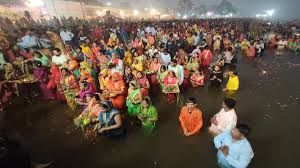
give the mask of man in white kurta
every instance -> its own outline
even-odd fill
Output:
[[[210,127],[209,128],[209,132],[214,136],[215,136],[223,132],[228,131],[232,129],[236,126],[237,120],[237,116],[235,112],[234,107],[236,103],[234,99],[228,98],[226,98],[223,103],[222,106],[223,107],[220,111],[220,112],[215,115],[212,119],[211,121],[212,123]]]

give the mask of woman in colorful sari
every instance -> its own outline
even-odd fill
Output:
[[[157,73],[157,79],[160,85],[161,89],[164,88],[164,80],[168,73],[168,71],[167,71],[165,66],[163,65],[161,65]]]
[[[101,54],[97,56],[97,60],[98,64],[97,62],[97,67],[102,68],[106,68],[108,63],[109,59],[106,55],[102,54]]]
[[[91,95],[87,95],[87,97],[90,97],[89,101],[87,102],[88,104],[86,108],[83,111],[78,117],[74,119],[74,123],[76,127],[84,129],[87,126],[91,125],[97,121],[99,116],[100,110],[100,105],[99,107],[100,99],[98,94],[93,94]]]
[[[111,101],[114,107],[119,110],[123,110],[125,102],[125,95],[124,97],[125,89],[125,85],[122,77],[118,72],[114,72],[112,75],[110,80],[108,84],[108,94],[109,98]]]
[[[98,82],[98,74],[96,69],[94,68],[93,67],[92,63],[91,63],[84,61],[80,63],[80,69],[79,67],[80,75],[80,79],[81,81],[86,80],[88,80],[92,85],[95,92],[99,87],[98,86],[99,83]]]
[[[192,71],[194,71],[199,68],[199,64],[197,58],[195,57],[190,57],[190,59],[186,66],[187,70],[191,72]]]
[[[88,58],[93,64],[95,67],[97,64],[96,57],[94,56],[92,51],[90,47],[85,43],[83,43],[79,46],[82,48],[82,53],[88,57]]]
[[[127,67],[125,70],[125,75],[123,77],[125,84],[127,88],[129,87],[129,83],[135,79],[135,76],[133,75],[131,67]]]
[[[150,86],[149,80],[147,79],[146,75],[145,75],[141,72],[137,72],[136,78],[139,85],[140,85],[143,98],[144,97],[149,96],[149,92]]]
[[[246,54],[247,56],[247,57],[251,58],[255,57],[256,52],[255,48],[253,44],[252,43],[249,47],[249,48]]]
[[[185,67],[183,71],[184,71],[184,79],[182,85],[179,87],[183,90],[189,88],[190,84],[190,71],[188,71]]]
[[[128,45],[128,49],[125,53],[125,57],[124,55],[123,61],[125,66],[131,66],[133,62],[133,55],[131,51],[131,47],[129,46]]]
[[[153,62],[152,60],[150,64],[149,71],[148,70],[147,74],[151,75],[151,84],[154,85],[158,84],[157,77],[156,79],[157,73],[158,72],[160,67],[161,67],[161,63],[160,65],[159,60],[156,56],[154,59],[153,57]]]
[[[120,112],[111,105],[110,102],[106,101],[104,101],[100,103],[99,123],[98,132],[101,136],[102,135],[106,136],[110,138],[114,138],[119,139],[123,137],[125,132],[124,131],[122,124],[122,120],[121,117]]]
[[[247,53],[250,46],[250,42],[246,39],[244,39],[241,44],[241,48],[242,54],[246,54]]]
[[[84,82],[84,81],[86,82],[91,86],[93,91],[96,92],[97,90],[97,88],[95,80],[91,74],[84,72],[83,72],[80,74],[80,78],[79,82]],[[97,78],[97,82],[98,84],[98,80]]]
[[[112,67],[110,67],[112,73],[117,72],[122,75],[123,75],[124,71],[124,69],[123,60],[120,59],[118,54],[117,52],[113,52],[112,55],[110,64],[112,64]]]
[[[133,48],[138,48],[142,47],[142,40],[141,42],[137,36],[133,42],[132,40],[132,44]]]
[[[86,98],[88,94],[89,95],[94,94],[93,88],[92,88],[91,84],[85,81],[81,83],[80,84],[79,99],[80,105],[88,105],[88,102]]]
[[[133,64],[130,66],[132,70],[132,72],[136,77],[137,72],[143,72],[144,68],[144,66],[142,62],[139,62],[137,58],[134,58]]]
[[[47,85],[47,89],[53,90],[55,93],[56,100],[57,99],[61,101],[65,101],[65,97],[63,91],[60,86],[61,77],[61,73],[58,67],[54,64],[52,64],[50,70],[51,75],[50,75],[48,84]]]
[[[137,116],[139,112],[140,106],[141,101],[142,103],[142,93],[139,84],[135,81],[131,81],[133,82],[130,82],[128,91],[128,95],[126,99],[126,103],[128,114],[131,116]]]
[[[174,85],[178,84],[178,80],[174,72],[173,71],[169,71],[167,75],[164,80],[164,87],[168,87],[168,85]],[[177,93],[166,93],[168,102],[171,103],[175,102],[176,98],[175,94]]]
[[[64,51],[63,54],[68,57],[72,59],[75,59],[76,55],[76,51],[69,45],[67,43],[65,46],[65,50],[62,51]]]
[[[150,97],[145,97],[140,106],[140,109],[138,114],[137,117],[141,120],[143,129],[144,129],[144,133],[147,135],[150,135],[153,131],[155,127],[156,123],[157,119],[158,121],[158,116],[156,107],[153,105],[151,100]]]
[[[204,50],[202,51],[199,58],[199,62],[201,62],[203,68],[205,68],[209,67],[211,61],[212,55],[211,51],[209,50],[208,46],[205,46]]]
[[[34,61],[35,66],[34,71],[34,75],[37,80],[38,80],[40,89],[42,92],[42,99],[48,100],[50,99],[54,99],[55,97],[51,90],[47,88],[48,78],[48,70],[43,66],[41,61]]]
[[[81,79],[80,78],[80,74],[81,75],[79,70],[79,66],[78,62],[74,59],[75,60],[70,60],[68,63],[68,70],[74,75],[77,80]]]
[[[214,51],[216,52],[220,51],[220,47],[222,38],[219,33],[216,33],[214,37],[213,36],[214,43],[213,48],[214,46]]]
[[[176,54],[175,58],[177,62],[177,64],[181,65],[185,65],[187,61],[186,62],[187,54],[183,49],[179,49],[179,51],[177,55]]]
[[[93,54],[97,59],[98,55],[100,55],[100,47],[96,44],[98,43],[94,42],[92,44],[92,48],[91,49],[93,53]]]
[[[78,93],[79,89],[79,88],[78,84],[74,75],[70,73],[68,69],[64,68],[62,68],[61,71],[61,81],[60,86],[63,90],[67,103],[70,109],[73,111],[75,110],[77,106],[76,101],[75,99]]]
[[[198,70],[197,68],[192,75],[191,74],[190,80],[193,87],[197,87],[205,85],[204,84],[204,76],[203,72]]]
[[[111,75],[109,70],[106,68],[104,68],[99,74],[98,79],[99,77],[99,81],[100,89],[102,92],[107,89],[110,78]]]

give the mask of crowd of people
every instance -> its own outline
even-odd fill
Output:
[[[159,114],[155,105],[150,98],[161,93],[165,96],[168,103],[172,104],[178,102],[178,95],[190,87],[201,90],[204,85],[225,91],[225,97],[221,111],[211,119],[211,125],[208,129],[214,139],[215,146],[218,151],[218,162],[220,166],[225,168],[240,167],[247,167],[253,156],[252,148],[246,138],[249,132],[249,126],[237,123],[237,116],[234,109],[236,102],[236,95],[239,88],[239,78],[236,70],[238,51],[244,57],[251,59],[259,59],[267,48],[273,48],[279,56],[285,48],[297,53],[300,48],[299,36],[293,32],[300,27],[296,22],[288,23],[269,23],[264,21],[237,19],[192,20],[178,21],[104,23],[94,19],[88,20],[76,19],[72,18],[66,18],[36,21],[24,18],[13,22],[7,18],[0,18],[0,68],[2,72],[0,85],[1,95],[1,109],[12,103],[15,96],[23,97],[27,102],[37,99],[62,101],[66,103],[71,111],[83,111],[73,119],[76,127],[82,129],[84,133],[95,133],[117,139],[124,137],[126,131],[122,123],[124,119],[131,120],[139,120],[146,135],[151,135],[155,129]],[[192,97],[187,100],[186,106],[182,107],[179,119],[184,135],[189,136],[199,133],[203,124],[201,111],[196,105],[197,99]],[[227,77],[228,83],[223,87]],[[124,114],[130,117],[124,118]]]

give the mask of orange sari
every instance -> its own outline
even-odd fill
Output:
[[[108,88],[110,95],[109,95],[113,105],[116,109],[121,110],[122,110],[125,104],[125,97],[124,93],[125,89],[125,85],[122,76],[117,72],[116,72],[111,75],[114,77],[119,80],[116,82],[114,82],[111,78],[108,84]]]

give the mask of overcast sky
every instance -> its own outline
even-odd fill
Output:
[[[296,18],[300,19],[300,0],[228,0],[232,2],[234,6],[240,10],[241,14],[246,15],[256,16],[255,15],[255,14],[260,13],[265,10],[271,9],[275,9],[275,16],[273,17],[282,18]],[[149,4],[153,4],[156,8],[157,6],[164,7],[176,7],[178,3],[178,0],[110,0],[113,2],[127,1],[131,2],[132,6],[142,7],[144,6],[148,6],[146,5],[147,3],[150,8]],[[218,3],[222,1],[223,0],[192,0],[194,4],[198,6],[198,4],[205,3]]]

